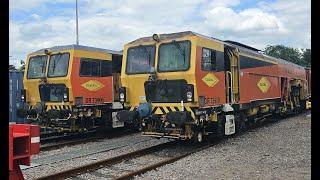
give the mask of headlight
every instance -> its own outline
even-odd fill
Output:
[[[68,88],[65,88],[63,94],[63,100],[64,102],[68,102],[69,100],[68,94],[69,92]]]
[[[187,87],[186,98],[187,96],[187,101],[190,102],[194,101],[194,86],[192,84],[188,84]]]
[[[123,103],[126,101],[126,88],[124,87],[120,87],[119,90],[119,100],[122,104]]]
[[[191,101],[192,97],[192,93],[191,92],[187,92],[187,97],[188,101]]]
[[[23,89],[21,91],[21,100],[22,102],[26,102],[26,91],[27,90]]]

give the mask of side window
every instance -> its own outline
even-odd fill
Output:
[[[80,71],[80,76],[91,76],[91,65],[90,61],[82,60],[81,58]]]
[[[101,77],[112,76],[112,62],[110,61],[96,59],[86,58],[81,58],[80,63],[80,76],[88,76]]]
[[[101,76],[104,77],[108,76],[112,76],[112,62],[110,61],[101,61]]]
[[[93,60],[91,60],[90,64],[91,62],[92,66],[91,75],[94,76],[100,76],[100,61]]]
[[[205,48],[203,48],[202,51],[201,68],[201,70],[206,71],[215,71],[216,69],[216,51]]]
[[[115,73],[121,73],[122,59],[122,55],[112,55],[112,72]]]

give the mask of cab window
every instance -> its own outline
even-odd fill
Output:
[[[70,55],[69,53],[57,53],[59,54],[54,54],[50,56],[49,62],[48,77],[63,77],[67,75],[68,71]]]
[[[42,56],[38,56],[30,57],[29,62],[27,74],[27,78],[29,79],[40,78],[45,77],[46,68],[47,60],[48,56],[44,55]]]
[[[103,60],[88,58],[81,58],[80,63],[80,76],[97,77],[101,77],[112,76],[112,62],[107,60]]]
[[[142,45],[135,47],[130,47],[127,52],[128,56],[127,54],[126,73],[129,74],[136,74],[149,73],[151,69],[154,65],[155,53],[155,46],[151,45],[146,46]]]
[[[202,50],[201,68],[201,70],[206,71],[215,71],[216,69],[216,51],[210,49],[204,48]]]
[[[187,70],[189,69],[190,61],[191,42],[189,41],[182,41],[178,42],[176,41],[172,41],[172,43],[165,43],[161,44],[159,48],[158,69],[159,72],[183,71]]]

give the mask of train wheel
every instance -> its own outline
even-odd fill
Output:
[[[236,129],[235,127],[236,134],[241,133],[245,131],[246,131],[246,124],[247,118],[245,114],[243,113],[239,113],[241,114],[237,114],[235,117],[235,123]]]
[[[197,135],[197,141],[198,143],[202,143],[203,141],[203,133],[202,132],[198,132]]]
[[[223,138],[225,135],[225,120],[222,119],[222,115],[216,124],[215,133],[215,137],[219,138]]]
[[[204,140],[204,135],[202,131],[196,131],[196,132],[193,138],[193,142],[198,143],[202,143]]]

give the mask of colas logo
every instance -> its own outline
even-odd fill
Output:
[[[216,85],[219,81],[219,80],[214,74],[210,73],[207,74],[207,75],[202,78],[202,81],[207,85],[210,87],[212,87]]]
[[[268,81],[267,77],[262,77],[257,84],[257,85],[262,92],[265,93],[268,91],[271,86],[271,84],[269,80]]]
[[[98,81],[94,80],[91,80],[87,82],[81,85],[81,86],[90,91],[97,91],[102,88],[104,87],[104,85]]]

